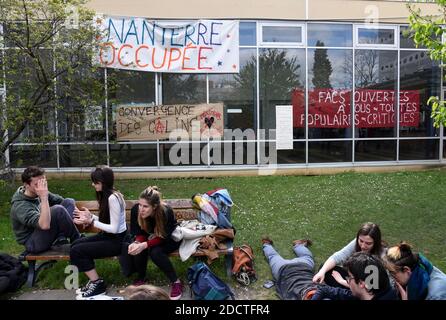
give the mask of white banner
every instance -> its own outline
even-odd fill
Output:
[[[218,20],[201,20],[186,22],[177,22],[155,21],[142,18],[102,16],[96,18],[96,23],[104,33],[101,46],[98,51],[97,62],[103,67],[141,71],[158,72],[193,73],[239,73],[239,30],[238,21]]]

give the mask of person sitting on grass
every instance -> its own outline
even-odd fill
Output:
[[[372,222],[368,222],[363,224],[358,231],[355,239],[354,239],[342,249],[336,252],[328,258],[320,269],[313,278],[313,281],[317,283],[324,283],[330,286],[337,287],[343,287],[350,288],[346,281],[347,273],[346,271],[342,266],[351,255],[356,252],[364,252],[379,256],[379,257],[383,258],[386,252],[386,248],[385,244],[382,240],[381,231],[378,225]]]
[[[390,300],[396,299],[396,294],[391,287],[387,273],[380,260],[365,253],[355,253],[348,259],[346,265],[348,272],[348,282],[351,290],[331,287],[327,285],[318,284],[313,282],[314,270],[314,262],[312,253],[307,247],[312,244],[309,239],[293,240],[293,249],[297,257],[292,259],[285,259],[274,249],[272,240],[265,235],[262,239],[263,252],[269,263],[276,286],[276,290],[280,298],[286,300],[315,300],[328,299],[345,300],[356,299],[365,300],[369,299]],[[365,278],[366,267],[373,266],[378,269],[379,284],[378,289],[367,287]]]
[[[25,246],[27,253],[39,253],[47,250],[54,244],[60,244],[68,238],[73,242],[80,238],[80,234],[73,221],[73,213],[75,209],[75,201],[70,198],[64,198],[56,194],[49,192],[44,169],[34,166],[30,166],[24,170],[21,176],[23,186],[19,187],[13,196],[10,215],[11,218],[12,228],[18,243]]]
[[[132,207],[131,211],[130,234],[134,241],[130,243],[124,243],[123,249],[120,258],[122,272],[126,277],[136,272],[139,276],[134,283],[136,285],[144,284],[148,260],[149,256],[153,262],[167,277],[171,283],[170,299],[177,300],[181,298],[183,290],[183,285],[177,275],[168,255],[179,248],[180,243],[173,240],[171,236],[177,224],[175,216],[172,208],[163,202],[158,187],[154,186],[145,189],[139,196],[138,204]]]
[[[384,260],[391,274],[396,281],[396,284],[402,300],[446,300],[446,275],[436,267],[425,257],[420,253],[413,253],[411,245],[402,241],[399,245],[389,248]]]

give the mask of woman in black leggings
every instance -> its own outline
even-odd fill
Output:
[[[176,242],[170,237],[177,224],[172,208],[161,201],[161,195],[157,187],[148,187],[140,194],[138,204],[131,209],[131,221],[130,228],[131,238],[135,240],[130,243],[124,244],[124,249],[120,258],[122,271],[124,275],[129,276],[135,272],[139,273],[134,285],[143,284],[145,280],[148,258],[150,257],[156,266],[162,270],[171,282],[171,287],[170,298],[174,300],[180,299],[183,291],[182,283],[178,278],[168,255],[179,248],[180,242]]]

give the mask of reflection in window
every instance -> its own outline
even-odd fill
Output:
[[[279,43],[302,43],[302,27],[298,26],[268,26],[264,25],[262,28],[262,42]]]
[[[411,31],[410,27],[406,26],[400,26],[400,48],[416,48],[416,46],[413,40],[414,33]],[[424,46],[420,46],[419,48],[424,48]]]
[[[352,47],[352,25],[342,24],[323,24],[315,23],[313,24],[308,24],[308,46],[318,46],[318,42],[323,44],[327,47]]]
[[[358,44],[391,45],[395,45],[395,30],[392,28],[387,29],[385,28],[358,28]]]
[[[308,50],[309,90],[309,106],[308,117],[309,139],[334,138],[351,138],[352,119],[351,110],[352,74],[351,70],[352,64],[352,50],[343,50],[318,48]],[[295,112],[293,116],[298,117],[299,125],[305,126],[303,109],[299,112]],[[318,46],[323,46],[323,42],[317,42]]]
[[[240,22],[239,25],[239,42],[241,46],[252,46],[256,45],[256,23],[254,22]]]
[[[357,138],[378,137],[391,137],[396,136],[396,119],[395,112],[397,79],[397,67],[380,69],[383,66],[397,65],[397,51],[371,50],[357,50],[355,53],[355,77],[356,89],[354,93],[355,113],[355,135]]]
[[[431,107],[426,103],[431,96],[438,96],[441,78],[440,73],[440,68],[438,62],[430,60],[429,56],[425,55],[421,58],[423,52],[415,51],[401,51],[400,58],[403,61],[408,59],[409,63],[400,63],[400,136],[429,136],[433,137],[438,135],[438,129],[434,128],[431,117]],[[420,57],[419,59],[409,59],[417,56]]]
[[[114,144],[110,146],[110,164],[113,166],[157,166],[157,144]]]
[[[396,140],[361,140],[355,142],[355,161],[396,161]]]
[[[12,145],[9,149],[10,153],[10,163],[12,167],[17,168],[21,168],[37,164],[42,167],[50,167],[57,168],[57,159],[56,146],[44,146],[40,144],[39,145],[19,146]]]
[[[351,141],[324,141],[322,142],[310,142],[308,145],[308,159],[309,163],[314,163],[337,162],[352,162],[352,145]]]
[[[255,126],[256,92],[256,72],[257,66],[256,53],[256,49],[240,49],[240,73],[234,74],[209,75],[209,99],[210,103],[223,102],[225,107],[224,122],[225,120],[225,128],[230,129],[239,129],[244,130],[249,128],[255,130]]]
[[[109,109],[109,129],[110,139],[112,140],[116,139],[116,123],[115,125],[116,109],[122,105],[137,104],[144,105],[151,104],[149,105],[155,104],[155,74],[153,73],[137,71],[115,70],[111,70],[108,77],[109,95],[109,102],[111,106]]]
[[[92,167],[97,165],[107,163],[106,145],[80,144],[75,144],[71,145],[59,145],[60,165],[62,167]]]
[[[437,160],[439,157],[439,139],[427,139],[425,140],[400,140],[399,145],[400,145],[399,156],[399,160],[430,160],[428,159]]]
[[[191,104],[206,103],[206,75],[190,74],[180,74],[164,73],[162,76],[163,98],[163,105],[174,104]]]
[[[305,102],[304,96],[305,86],[305,49],[262,49],[259,54],[260,70],[260,77],[259,81],[260,85],[260,129],[275,129],[276,125],[275,108],[278,105],[296,105],[302,107]],[[295,139],[304,138],[305,134],[304,129],[298,125],[296,117],[294,121],[293,135]],[[268,131],[266,130],[266,138],[270,137]]]
[[[208,164],[208,156],[207,158],[208,150],[207,143],[191,142],[190,143],[178,144],[159,144],[160,150],[159,149],[160,158],[160,166],[202,166]]]
[[[250,142],[232,142],[210,143],[209,151],[210,157],[210,165],[255,165],[257,162],[257,154],[256,141]]]

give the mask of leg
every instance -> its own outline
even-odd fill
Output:
[[[289,260],[287,260],[281,257],[278,252],[274,249],[272,245],[268,244],[263,244],[263,250],[264,254],[268,260],[269,264],[271,268],[271,272],[273,276],[274,279],[277,280],[279,276],[279,271],[282,266],[289,263]]]
[[[312,253],[305,245],[301,244],[298,244],[293,246],[293,250],[296,254],[297,258],[290,260],[294,262],[300,261],[309,265],[313,270],[314,266],[314,262]]]

